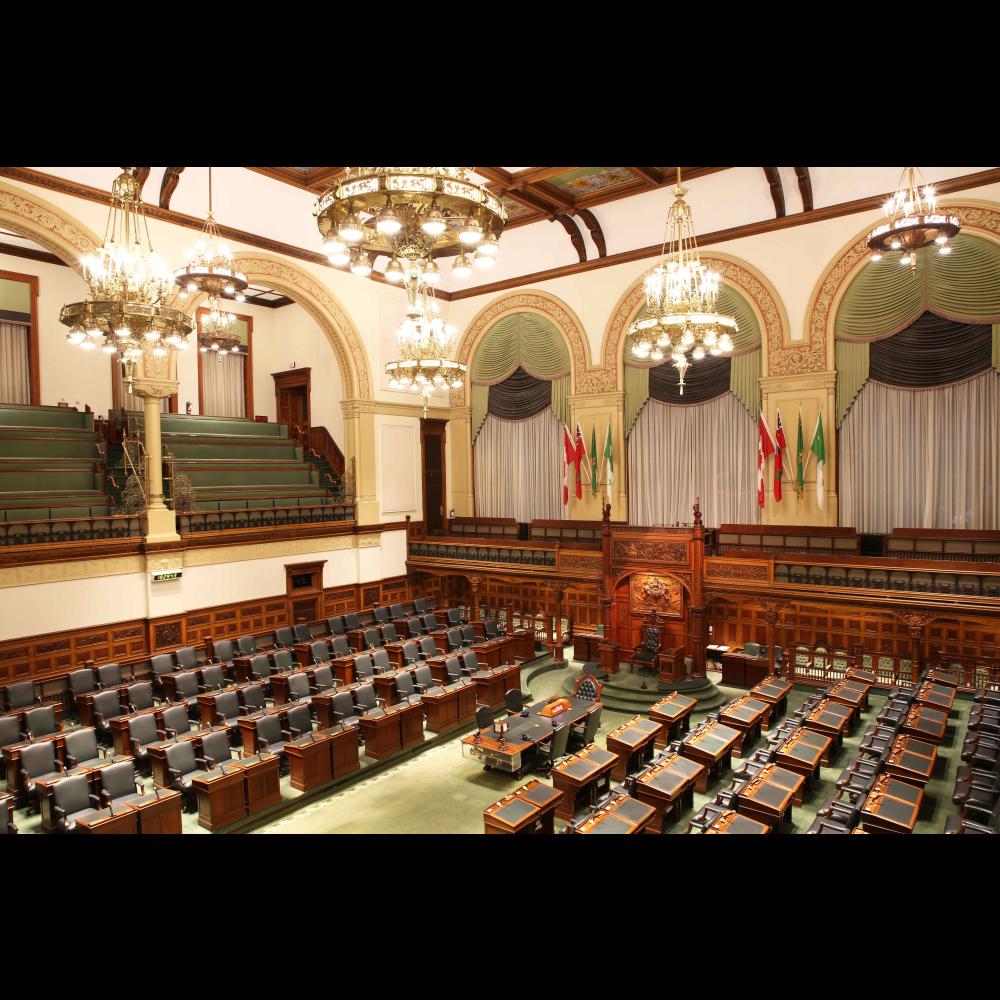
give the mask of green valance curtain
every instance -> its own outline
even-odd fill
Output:
[[[762,372],[761,349],[761,332],[758,320],[749,302],[729,285],[720,285],[717,309],[721,314],[735,316],[739,329],[732,337],[735,346],[731,357],[730,389],[755,420],[760,412],[760,380]],[[625,435],[629,435],[639,415],[649,398],[649,369],[654,366],[638,362],[632,358],[627,345],[624,368],[625,414]],[[645,313],[645,307],[635,318],[642,319]],[[691,362],[695,370],[698,362]]]
[[[559,420],[567,424],[570,420],[568,397],[570,393],[571,372],[569,351],[562,333],[552,322],[539,314],[524,312],[506,316],[491,327],[476,350],[470,369],[472,439],[475,443],[487,414],[490,386],[505,380],[520,368],[532,376],[552,383],[552,411]]]
[[[952,253],[944,256],[930,249],[919,254],[916,272],[899,265],[897,256],[866,265],[847,289],[838,309],[835,321],[835,349],[837,376],[837,424],[838,428],[869,376],[869,346],[872,341],[892,336],[907,328],[926,311],[958,322],[972,324],[993,324],[993,367],[1000,371],[1000,245],[976,236],[959,234],[952,243]]]

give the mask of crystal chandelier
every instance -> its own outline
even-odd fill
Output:
[[[738,327],[734,317],[719,314],[716,310],[720,276],[701,263],[690,208],[683,198],[687,191],[681,184],[681,171],[678,167],[674,202],[667,213],[661,261],[644,279],[646,305],[641,315],[628,329],[632,353],[636,358],[658,362],[669,356],[679,373],[680,394],[683,395],[685,374],[690,365],[687,356],[689,350],[693,360],[702,360],[707,353],[714,356],[730,353],[734,347],[729,331],[737,332]]]
[[[916,251],[937,244],[939,253],[946,254],[951,252],[950,240],[960,231],[959,218],[938,213],[934,189],[926,183],[918,168],[909,167],[904,170],[896,191],[884,204],[883,210],[886,221],[871,232],[868,243],[871,250],[870,261],[877,262],[888,252],[900,252],[900,266],[909,266],[912,272],[916,270]],[[917,173],[923,185],[922,191],[917,187]]]
[[[206,312],[202,313],[199,334],[199,348],[202,353],[210,351],[218,352],[220,363],[225,353],[240,353],[241,341],[234,331],[237,315],[223,308],[223,298],[243,302],[248,282],[246,275],[236,269],[231,252],[223,241],[213,214],[212,167],[208,167],[208,210],[201,238],[187,253],[188,265],[174,270],[174,278],[180,289],[179,297],[185,299],[191,294],[203,293],[207,295]]]
[[[161,304],[175,282],[170,270],[152,247],[134,168],[125,168],[112,184],[110,212],[102,244],[94,254],[83,258],[82,264],[89,291],[86,301],[63,306],[59,321],[69,327],[67,342],[89,351],[99,347],[109,355],[120,354],[125,361],[127,387],[131,387],[136,362],[148,353],[159,359],[165,358],[173,351],[186,349],[193,324],[187,314]]]

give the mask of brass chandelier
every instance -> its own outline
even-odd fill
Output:
[[[223,308],[223,299],[230,299],[243,303],[248,282],[247,276],[235,268],[231,251],[223,241],[213,214],[212,167],[208,167],[208,210],[201,238],[187,253],[188,264],[174,271],[174,278],[180,289],[178,297],[185,299],[191,294],[203,293],[207,295],[206,312],[202,315],[199,332],[199,348],[202,353],[217,352],[220,362],[225,353],[240,353],[241,341],[234,331],[237,315]]]
[[[407,294],[406,318],[396,332],[401,357],[384,365],[390,387],[421,393],[426,417],[428,399],[437,389],[461,387],[467,366],[449,359],[457,330],[442,319],[434,291],[442,276],[435,258],[458,253],[450,270],[458,277],[468,277],[474,266],[485,269],[493,266],[507,212],[493,192],[471,179],[462,167],[353,167],[317,201],[314,211],[326,254],[334,266],[348,266],[356,276],[370,277],[376,256],[389,256],[383,275],[387,281],[402,286]]]
[[[112,185],[110,210],[103,241],[95,254],[84,257],[81,263],[90,293],[85,301],[65,305],[60,314],[60,322],[69,327],[66,341],[85,350],[100,348],[109,355],[120,354],[125,362],[127,386],[130,390],[136,362],[147,353],[158,359],[165,359],[172,351],[188,349],[187,339],[193,328],[191,318],[179,310],[163,305],[163,300],[173,287],[174,279],[169,269],[152,247],[134,168],[124,168]]]
[[[939,254],[951,253],[950,240],[960,231],[959,218],[938,212],[935,190],[926,183],[918,168],[909,167],[903,171],[896,192],[882,205],[886,221],[871,232],[867,243],[871,250],[870,261],[877,262],[888,252],[900,252],[899,265],[910,267],[912,273],[916,269],[916,251],[937,244]],[[918,189],[917,174],[923,184],[922,190]]]
[[[687,190],[681,184],[681,172],[678,166],[676,184],[673,190],[675,199],[667,215],[660,263],[644,279],[646,304],[641,317],[627,328],[632,353],[636,358],[658,362],[669,356],[679,373],[680,394],[683,395],[686,371],[690,366],[687,356],[689,351],[694,361],[703,359],[707,353],[714,356],[731,353],[733,345],[730,333],[739,330],[735,318],[718,313],[716,308],[720,276],[701,263],[690,208],[684,199]]]

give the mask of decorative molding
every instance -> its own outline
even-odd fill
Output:
[[[719,254],[702,254],[702,260],[713,265],[723,280],[742,294],[754,310],[761,328],[766,368],[772,374],[786,374],[785,369],[775,372],[771,371],[771,359],[777,357],[780,366],[788,363],[782,361],[782,354],[789,335],[789,327],[785,308],[775,288],[766,277],[750,265],[730,256]],[[616,304],[605,330],[602,347],[603,366],[605,370],[614,373],[616,384],[623,386],[623,354],[628,326],[645,302],[644,276],[640,276],[629,287]]]
[[[602,557],[600,553],[591,555],[572,553],[567,553],[560,551],[558,557],[558,566],[560,570],[581,569],[581,570],[602,572]]]
[[[69,266],[81,273],[80,258],[95,251],[100,241],[98,236],[54,205],[32,194],[0,182],[0,221],[19,235],[29,238],[45,247]]]
[[[760,378],[761,389],[764,394],[771,394],[785,392],[796,392],[809,389],[820,388],[832,393],[835,389],[837,375],[836,371],[825,371],[799,375],[779,376],[771,376]]]
[[[633,613],[643,613],[654,612],[668,617],[679,618],[683,617],[682,588],[680,581],[667,575],[634,574],[630,581],[631,609]]]
[[[648,562],[671,562],[687,564],[689,560],[688,553],[688,544],[684,542],[665,542],[616,540],[613,544],[613,559],[619,561],[630,560]]]
[[[372,533],[374,534],[361,535],[357,536],[357,548],[376,548],[380,546],[381,542],[381,533]]]
[[[747,563],[715,562],[706,560],[705,565],[705,578],[743,580],[768,582],[769,576],[769,567],[767,563]]]
[[[184,562],[184,555],[182,551],[146,556],[146,572],[158,572],[179,570],[183,568]]]
[[[155,624],[153,628],[153,639],[154,649],[176,648],[183,643],[183,629],[181,620],[174,620]]]
[[[68,562],[53,562],[0,569],[0,588],[24,586],[53,583],[121,575],[140,574],[145,573],[146,561],[142,555],[103,559],[91,559]]]

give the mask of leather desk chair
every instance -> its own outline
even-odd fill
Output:
[[[468,624],[468,620],[462,617],[458,608],[449,608],[446,612],[446,617],[447,625],[453,627]]]
[[[376,671],[373,663],[372,656],[368,653],[361,653],[354,657],[354,669],[356,678],[360,680],[366,679],[374,675]]]
[[[352,727],[359,725],[359,719],[351,693],[346,690],[335,695],[332,701],[332,714],[336,723],[340,723]]]
[[[266,700],[265,691],[262,685],[258,684],[254,684],[242,689],[239,693],[242,703],[241,710],[244,715],[248,715],[263,710],[266,706]]]
[[[389,607],[374,607],[373,612],[374,620],[377,625],[382,625],[388,623],[391,619],[391,613]]]
[[[287,714],[287,729],[281,730],[286,740],[290,741],[312,732],[312,722],[309,705],[297,705],[289,710]]]
[[[692,815],[688,824],[687,832],[690,833],[692,829],[696,829],[703,833],[726,811],[726,807],[719,801],[721,796],[717,796],[716,800],[705,804],[702,809]]]
[[[25,681],[8,685],[5,690],[8,709],[12,710],[30,707],[37,703],[33,682]]]
[[[467,647],[463,644],[461,628],[455,627],[447,630],[446,636],[449,652],[454,652]]]
[[[23,741],[20,726],[20,717],[17,715],[0,716],[0,747],[2,747]]]
[[[487,640],[498,638],[502,633],[496,620],[491,618],[484,619],[485,636]]]
[[[86,775],[67,776],[53,786],[53,813],[58,831],[65,833],[75,832],[77,821],[94,817],[99,813],[101,804],[99,796],[90,792],[90,784]]]
[[[273,671],[273,666],[270,659],[267,655],[257,654],[250,658],[249,664],[250,676],[253,681],[265,681]]]
[[[132,802],[140,801],[144,796],[142,788],[137,782],[132,761],[127,761],[110,765],[102,769],[100,799],[103,805],[113,808]]]
[[[828,819],[817,817],[806,832],[808,834],[850,834],[850,829],[846,826],[838,822]]]
[[[110,720],[121,716],[125,714],[120,702],[118,690],[107,690],[99,693],[94,697],[92,706],[96,729],[101,736],[110,735]]]
[[[234,691],[220,693],[215,699],[215,709],[217,724],[225,725],[231,739],[238,729],[238,720],[240,713],[240,709],[238,693]]]
[[[310,692],[313,694],[319,693],[336,688],[337,682],[330,667],[325,665],[314,667],[313,676],[313,683],[310,687]]]
[[[264,751],[280,755],[284,763],[284,746],[286,741],[281,728],[279,715],[267,715],[256,720],[255,733],[255,741],[259,752]]]
[[[372,656],[372,661],[375,672],[387,672],[393,669],[388,653],[384,648],[380,648],[373,651]]]
[[[396,691],[401,701],[409,703],[420,703],[421,699],[420,695],[416,691],[413,679],[409,673],[404,671],[397,675],[395,682]]]
[[[174,653],[177,669],[182,670],[189,670],[198,668],[198,658],[195,649],[191,646],[178,648]]]
[[[311,643],[313,640],[312,632],[308,624],[302,623],[294,625],[293,632],[294,638],[296,642],[307,643]]]
[[[837,780],[838,797],[846,794],[850,802],[855,805],[862,803],[870,792],[874,784],[875,778],[867,776],[847,768]]]
[[[339,658],[348,657],[356,652],[349,644],[346,636],[342,635],[337,635],[333,637],[331,648],[332,658]]]
[[[152,657],[150,661],[153,679],[157,686],[162,690],[162,683],[161,678],[163,674],[175,672],[176,666],[172,654],[157,654]]]
[[[461,628],[461,645],[467,648],[472,646],[476,641],[475,630],[472,625],[463,625]]]
[[[174,702],[182,702],[188,712],[198,709],[197,700],[199,689],[197,674],[193,671],[176,674]]]
[[[346,631],[359,630],[363,627],[359,615],[355,612],[350,612],[344,616],[344,625]]]
[[[413,675],[414,685],[417,691],[421,695],[427,691],[435,689],[439,687],[434,680],[431,668],[425,664],[416,668]]]
[[[381,626],[382,645],[389,643],[395,643],[399,641],[399,637],[394,624],[390,622]]]
[[[289,672],[293,667],[295,662],[292,651],[288,649],[277,649],[271,654],[271,658],[275,672]]]
[[[365,683],[354,689],[354,697],[356,707],[362,715],[378,707],[373,684],[369,683]]]
[[[538,745],[535,769],[544,774],[550,773],[553,766],[560,758],[566,755],[571,726],[565,724],[554,727],[551,739]]]
[[[290,648],[294,646],[295,642],[294,632],[291,628],[286,626],[277,629],[274,634],[274,644],[276,648]]]
[[[759,657],[761,654],[761,645],[755,642],[745,642],[743,648],[744,655],[754,657]]]
[[[94,767],[104,763],[104,758],[98,745],[96,730],[92,728],[86,728],[67,733],[64,739],[64,756],[67,767],[71,769],[82,765]]]
[[[440,629],[442,626],[434,612],[427,612],[422,617],[422,622],[425,633],[432,632]]]
[[[290,674],[287,680],[288,686],[288,697],[291,702],[301,702],[307,705],[311,702],[311,690],[307,673],[305,671]]]
[[[56,759],[54,743],[50,741],[42,743],[35,743],[23,748],[20,755],[20,769],[23,786],[29,798],[37,798],[36,781],[40,779],[49,780],[58,776],[65,771],[64,765]]]
[[[227,678],[231,678],[234,673],[234,666],[233,661],[236,654],[235,648],[232,640],[226,639],[214,641],[214,653],[213,658],[217,666],[220,666],[224,674]]]
[[[426,634],[426,630],[423,624],[422,618],[416,617],[411,617],[406,623],[410,639],[418,639]]]
[[[961,817],[953,815],[948,817],[944,832],[948,834],[976,834],[997,835],[1000,831],[1000,802],[989,814],[977,809],[964,809]]]
[[[336,616],[327,619],[330,636],[336,636],[345,634],[344,616]]]
[[[482,705],[477,707],[475,715],[477,727],[481,730],[489,728],[492,724],[493,720],[493,710],[488,706]]]
[[[506,691],[504,696],[506,709],[509,715],[518,715],[523,709],[523,696],[520,688],[513,688]]]
[[[157,729],[155,717],[152,713],[147,713],[128,720],[129,740],[129,746],[132,756],[138,765],[145,770],[149,771],[149,761],[147,748],[149,744],[156,742],[161,738]]]
[[[232,753],[227,733],[213,732],[205,735],[202,740],[202,757],[208,770],[221,765],[232,760]]]
[[[461,658],[463,672],[470,675],[476,672],[480,669],[477,655],[474,650],[468,650],[460,654]]]
[[[53,734],[59,731],[61,727],[56,721],[55,706],[42,706],[24,711],[23,724],[26,739],[36,739]]]
[[[573,693],[575,697],[591,701],[598,701],[603,688],[603,684],[592,675],[588,674],[582,674],[577,681]]]
[[[139,682],[128,686],[126,693],[130,712],[135,712],[147,709],[152,708],[154,704],[152,683],[148,682]]]
[[[571,748],[585,747],[593,741],[601,722],[602,708],[596,708],[590,712],[582,723],[571,726],[570,741]]]
[[[433,638],[429,636],[424,636],[420,639],[419,646],[419,650],[418,655],[420,659],[425,660],[434,657],[438,655],[438,648]]]
[[[996,774],[988,775],[974,775],[965,780],[956,780],[952,800],[954,804],[960,806],[970,803],[980,808],[991,809],[1000,797],[1000,775]]]
[[[107,663],[97,667],[96,672],[97,687],[102,689],[120,686],[122,682],[121,666],[117,663]]]
[[[366,628],[363,633],[363,644],[366,649],[372,650],[383,647],[383,640],[377,628]]]
[[[173,738],[182,733],[190,732],[190,722],[186,705],[175,705],[163,711],[162,722],[163,728],[158,732],[161,739]]]
[[[96,690],[97,686],[97,680],[96,675],[93,669],[85,667],[70,672],[68,676],[68,681],[71,694],[74,699],[80,695],[90,693]]]
[[[458,656],[449,656],[445,658],[445,669],[448,683],[453,683],[462,678],[463,674],[460,660]]]
[[[409,666],[415,664],[420,657],[419,648],[416,642],[411,641],[403,642],[402,655],[404,665]]]
[[[185,811],[192,811],[194,807],[193,778],[207,775],[211,768],[204,757],[200,758],[196,757],[193,741],[187,741],[169,746],[166,751],[166,763],[171,782],[171,786],[183,796]]]
[[[414,612],[418,614],[423,614],[430,610],[429,600],[423,598],[415,598],[413,602]]]
[[[402,604],[396,603],[390,605],[390,621],[398,621],[404,619],[406,615]]]
[[[324,641],[315,641],[310,644],[310,654],[314,664],[322,664],[329,663],[331,659],[330,650]],[[346,644],[346,638],[340,636],[339,638],[344,639],[344,644]]]
[[[245,635],[237,638],[237,646],[240,656],[251,656],[256,655],[257,651],[256,640],[253,635]]]
[[[211,664],[202,668],[201,673],[201,682],[198,686],[199,692],[220,691],[224,688],[227,677],[221,664]]]

